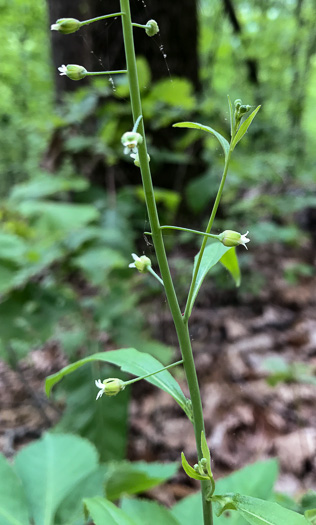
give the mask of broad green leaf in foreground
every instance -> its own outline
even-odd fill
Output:
[[[117,500],[123,495],[141,493],[163,483],[175,475],[178,469],[178,462],[164,464],[156,462],[152,463],[140,462],[135,462],[131,463],[127,461],[113,464],[108,464],[110,471],[106,481],[106,497],[110,500]]]
[[[305,517],[309,524],[314,525],[316,525],[316,509],[310,509],[306,511],[305,512]]]
[[[103,498],[99,497],[85,499],[83,502],[86,509],[96,525],[137,525],[138,522],[135,521],[130,518],[129,515],[109,501]]]
[[[20,480],[15,473],[4,457],[0,454],[0,521],[1,525],[29,525],[29,518],[26,497]]]
[[[98,462],[96,450],[88,441],[73,435],[53,434],[46,433],[44,438],[31,444],[24,448],[17,454],[15,462],[15,469],[23,484],[28,502],[30,513],[34,519],[35,525],[52,525],[57,507],[76,485],[80,481],[97,468]]]
[[[139,499],[126,499],[128,498],[122,500],[121,504],[122,510],[126,512],[137,524],[146,525],[151,525],[155,524],[160,525],[180,525],[180,522],[173,516],[169,510],[161,505],[154,501],[143,500]]]
[[[228,251],[232,249],[231,247],[225,247],[220,241],[214,240],[216,241],[209,241],[204,251],[200,266],[198,272],[189,309],[189,314],[191,314],[192,309],[199,290],[201,286],[204,279],[211,268],[217,264]],[[198,259],[199,253],[195,257],[194,261],[193,274],[194,274]]]
[[[128,348],[94,354],[78,361],[63,368],[63,369],[47,378],[45,387],[48,397],[53,386],[57,383],[65,376],[87,363],[93,361],[101,361],[113,364],[119,366],[122,371],[132,374],[138,377],[152,373],[163,368],[162,364],[149,354],[141,352],[133,348]],[[156,375],[146,378],[146,380],[170,394],[187,414],[187,400],[177,382],[166,369]]]
[[[174,124],[173,127],[188,128],[199,129],[207,132],[212,134],[217,138],[221,145],[223,149],[225,155],[225,159],[227,156],[229,151],[229,147],[230,147],[228,142],[220,133],[216,131],[212,128],[198,123],[190,122],[181,122]]]
[[[304,516],[280,506],[276,503],[246,496],[236,493],[237,494],[217,495],[212,496],[211,500],[216,506],[216,514],[220,515],[226,510],[236,510],[246,521],[252,525],[307,525],[307,521]]]
[[[261,107],[260,104],[248,117],[240,126],[232,142],[232,150],[233,150],[239,141],[240,141],[247,131],[254,118],[258,112]]]

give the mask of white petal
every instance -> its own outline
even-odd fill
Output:
[[[59,71],[61,76],[64,75],[68,74],[67,73],[67,67],[65,65],[61,65],[63,66],[58,67],[58,71]]]
[[[139,258],[136,254],[132,253],[131,255],[134,261],[140,260],[139,259]]]
[[[58,31],[59,29],[59,25],[57,24],[52,24],[51,26],[51,30],[55,30]]]
[[[100,390],[97,395],[96,398],[97,401],[101,396],[102,398],[102,396],[104,392],[104,390]]]
[[[104,386],[100,379],[96,380],[95,381],[95,385],[99,388],[103,389],[104,387]]]
[[[135,263],[130,263],[129,266],[129,268],[136,268],[136,267]]]

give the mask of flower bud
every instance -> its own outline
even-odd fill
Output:
[[[83,66],[72,64],[67,65],[67,66],[63,65],[58,68],[58,72],[59,71],[61,76],[65,75],[72,80],[77,81],[83,79],[87,75],[87,71]]]
[[[104,389],[104,394],[108,396],[114,396],[116,395],[123,390],[124,390],[125,386],[123,381],[117,378],[109,378],[103,381]]]
[[[51,24],[51,30],[55,30],[60,32],[64,34],[70,34],[75,32],[81,27],[81,23],[79,20],[72,18],[65,18],[61,19],[58,19],[55,24]]]
[[[151,37],[155,35],[159,32],[159,27],[156,21],[152,19],[146,23],[145,31],[147,35]]]
[[[140,257],[133,253],[132,256],[134,260],[134,263],[129,264],[130,269],[131,268],[135,268],[141,273],[145,273],[147,272],[149,267],[151,267],[151,261],[148,257],[144,255]]]
[[[137,153],[133,153],[129,156],[134,159],[134,165],[138,167],[140,167],[140,165],[139,154]],[[149,154],[147,154],[148,162],[150,162],[150,158]]]
[[[247,250],[246,243],[250,242],[250,239],[246,238],[249,232],[248,231],[243,235],[238,232],[230,230],[225,230],[225,231],[221,233],[218,237],[224,246],[228,247],[232,247],[240,245],[243,245]]]

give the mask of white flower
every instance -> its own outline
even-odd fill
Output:
[[[249,233],[249,232],[248,230],[245,234],[241,235],[241,237],[239,241],[239,244],[244,246],[247,249],[246,243],[250,242],[250,239],[246,237]]]
[[[131,131],[133,132],[128,132],[124,133],[121,139],[122,144],[124,147],[124,154],[128,154],[132,153],[136,154],[138,150],[138,145],[142,143],[143,142],[143,138],[139,133],[135,132]]]
[[[95,384],[100,390],[97,395],[96,398],[97,401],[104,393],[105,391],[105,386],[101,381],[100,379],[96,380],[95,379]]]
[[[52,24],[51,26],[51,30],[54,30],[59,31],[60,25],[58,24]]]
[[[139,272],[143,273],[147,272],[149,267],[151,267],[151,260],[147,257],[144,255],[140,257],[133,253],[132,256],[134,260],[134,263],[129,263],[129,268],[136,268]]]
[[[58,71],[59,71],[61,76],[66,75],[67,75],[67,67],[65,65],[61,65],[63,66],[58,67]]]

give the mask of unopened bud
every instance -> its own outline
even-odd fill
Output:
[[[248,231],[243,235],[238,232],[230,230],[225,230],[225,231],[221,233],[218,237],[224,246],[228,247],[232,247],[240,245],[243,245],[247,250],[246,243],[250,242],[250,239],[246,238],[249,232]]]
[[[135,268],[141,273],[145,273],[147,272],[149,267],[151,267],[151,261],[148,257],[144,255],[140,257],[133,253],[132,256],[134,260],[134,263],[129,264],[130,269],[131,268]]]
[[[77,81],[83,79],[87,75],[87,71],[83,66],[72,64],[67,65],[67,66],[63,65],[58,68],[58,72],[59,71],[61,76],[65,75],[72,80]]]
[[[145,31],[147,35],[151,37],[155,35],[159,32],[159,27],[156,21],[152,19],[146,23]]]
[[[60,32],[64,34],[70,34],[75,32],[81,27],[81,23],[79,20],[72,18],[65,18],[61,19],[58,19],[55,24],[51,24],[51,30],[55,30]]]

